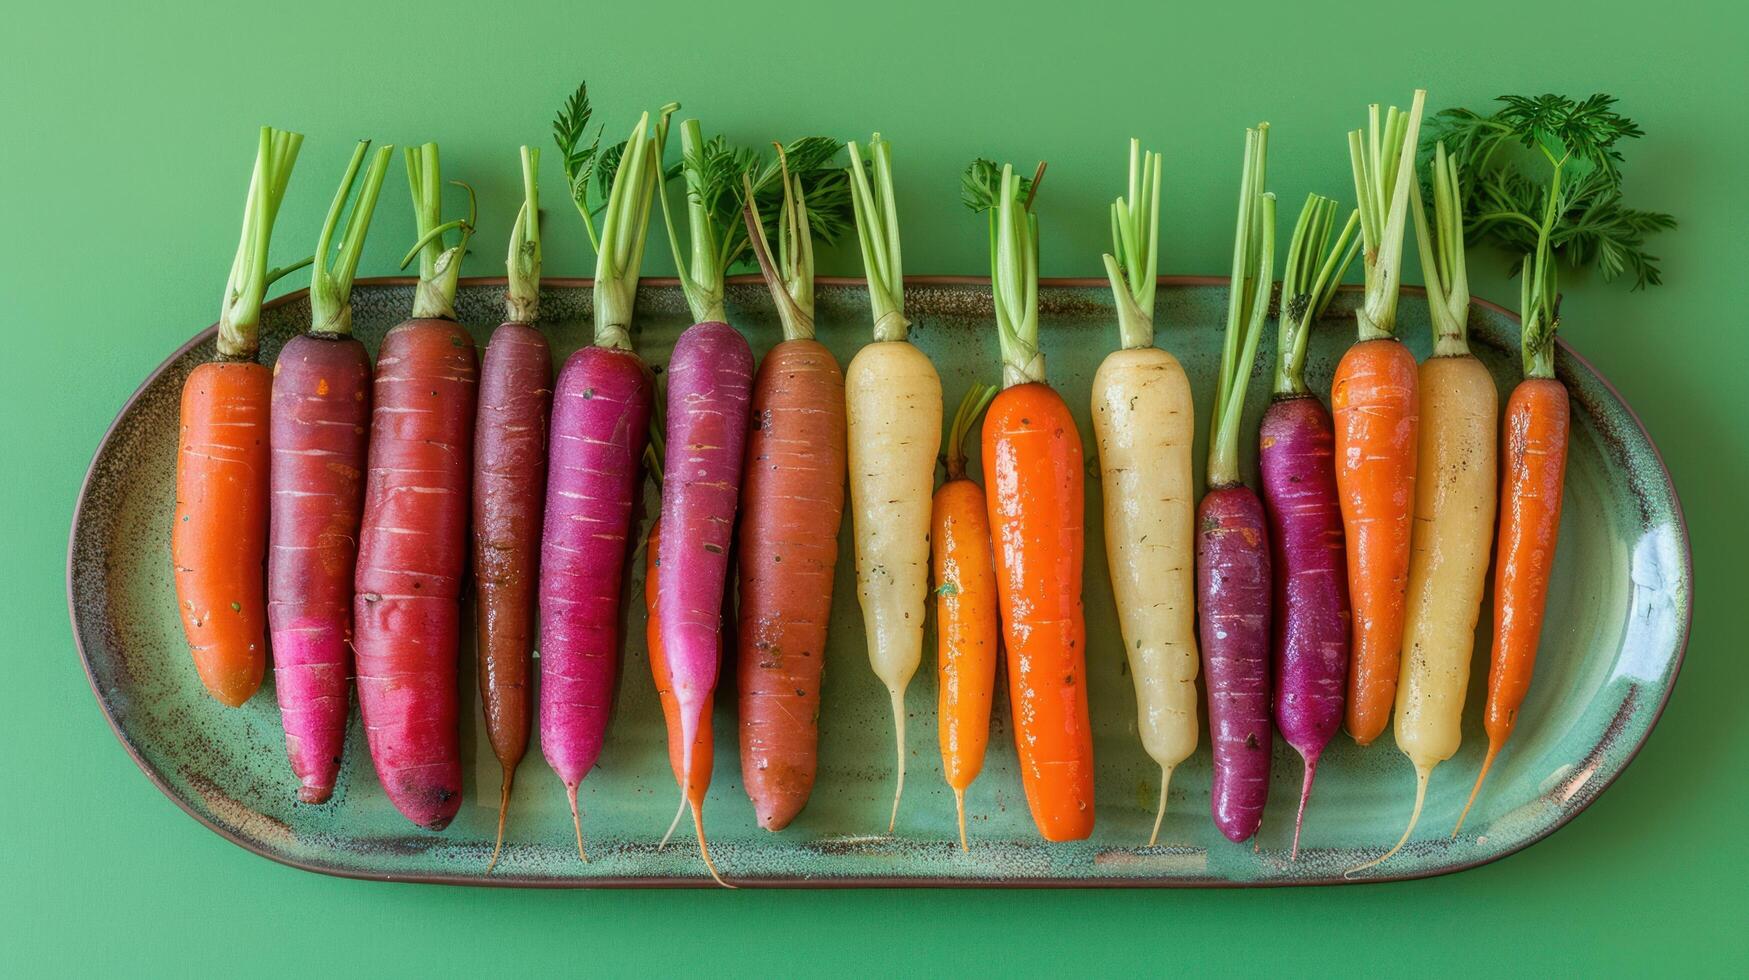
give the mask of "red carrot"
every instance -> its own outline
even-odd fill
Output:
[[[435,831],[445,828],[460,807],[462,787],[456,674],[460,619],[460,586],[467,546],[469,479],[477,379],[475,348],[470,334],[454,319],[453,296],[475,215],[463,221],[441,224],[441,186],[437,145],[407,149],[407,164],[420,238],[408,260],[417,254],[422,265],[411,318],[389,331],[378,353],[365,498],[356,581],[355,638],[359,702],[375,768],[389,800],[414,823]],[[446,250],[443,235],[459,228],[461,241]]]
[[[372,159],[357,201],[342,233],[339,221],[370,144],[361,140],[327,216],[317,248],[311,290],[312,326],[283,347],[273,375],[271,426],[271,524],[268,569],[268,614],[272,637],[276,690],[292,768],[300,783],[299,799],[318,804],[330,798],[341,762],[350,697],[353,587],[370,414],[370,361],[364,346],[350,334],[350,289],[378,196],[391,156],[391,147],[381,147]],[[339,247],[332,268],[328,262],[332,245]]]

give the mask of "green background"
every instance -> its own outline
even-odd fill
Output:
[[[421,18],[355,4],[31,5],[0,26],[0,180],[6,203],[0,262],[10,352],[0,360],[0,453],[10,476],[0,577],[6,675],[0,682],[0,963],[33,970],[369,969],[403,973],[520,965],[596,970],[809,969],[846,958],[855,972],[935,970],[1310,969],[1322,972],[1738,972],[1746,967],[1745,689],[1749,667],[1717,603],[1741,602],[1746,454],[1741,288],[1744,138],[1739,14],[1690,13],[1673,4],[1402,6],[1389,16],[1298,2],[1286,13],[1240,3],[1169,12],[1158,1],[1102,11],[1087,3],[953,13],[954,3],[819,6],[785,14],[736,4],[456,3],[426,0]],[[258,124],[267,122],[309,134],[281,221],[280,255],[306,248],[353,138],[443,142],[445,171],[482,191],[481,237],[467,274],[495,274],[518,190],[515,145],[546,142],[550,113],[579,78],[588,78],[610,133],[629,129],[635,111],[673,98],[734,140],[883,131],[897,149],[908,272],[983,273],[984,227],[957,206],[956,172],[973,154],[1053,165],[1041,206],[1046,275],[1097,275],[1108,199],[1120,191],[1125,137],[1136,135],[1165,152],[1164,272],[1224,273],[1243,126],[1272,121],[1271,186],[1291,208],[1312,188],[1352,201],[1343,134],[1373,101],[1403,101],[1422,84],[1433,106],[1478,105],[1500,92],[1614,92],[1651,136],[1629,150],[1630,199],[1678,215],[1683,227],[1657,241],[1668,284],[1647,294],[1575,277],[1565,308],[1565,336],[1619,386],[1660,444],[1686,505],[1702,599],[1681,684],[1639,761],[1598,804],[1550,840],[1500,863],[1440,880],[1311,890],[1170,892],[537,893],[388,885],[327,879],[262,861],[197,826],[147,783],[107,731],[80,670],[66,620],[62,569],[70,511],[91,450],[124,397],[169,350],[215,318]],[[391,176],[363,272],[386,274],[411,235],[403,183]],[[579,225],[552,194],[546,266],[549,274],[587,274],[592,266]],[[1486,256],[1476,261],[1476,295],[1514,302],[1518,291]],[[822,273],[857,274],[853,254],[826,249]],[[670,271],[657,235],[645,272]]]

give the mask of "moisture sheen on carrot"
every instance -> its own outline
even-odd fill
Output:
[[[362,718],[378,778],[391,802],[413,823],[434,831],[445,828],[459,809],[462,791],[457,670],[462,576],[466,562],[472,447],[478,377],[473,339],[454,318],[453,297],[473,219],[441,225],[441,186],[437,146],[429,143],[406,152],[420,241],[414,248],[422,266],[411,318],[388,331],[378,352],[354,605],[357,684]],[[460,242],[445,249],[442,235],[459,226]]]
[[[850,173],[857,228],[874,321],[873,342],[862,347],[847,367],[845,375],[849,478],[857,586],[872,670],[885,686],[892,709],[896,750],[896,780],[888,833],[895,828],[906,770],[906,717],[904,694],[921,661],[928,588],[931,500],[937,454],[941,446],[942,398],[940,378],[927,355],[907,341],[909,321],[904,314],[904,283],[890,144],[876,133],[868,146],[870,165],[864,166],[861,146],[850,143]]]
[[[1273,735],[1270,714],[1271,555],[1262,501],[1243,481],[1239,468],[1238,435],[1250,373],[1266,320],[1273,279],[1274,197],[1266,191],[1267,126],[1267,122],[1246,132],[1245,168],[1241,184],[1225,343],[1211,422],[1206,492],[1196,511],[1196,565],[1200,635],[1213,757],[1211,812],[1219,831],[1236,843],[1256,835],[1267,800]]]
[[[1297,858],[1301,830],[1321,754],[1341,725],[1348,668],[1351,615],[1348,598],[1345,547],[1335,475],[1333,421],[1303,379],[1310,328],[1324,313],[1358,249],[1356,212],[1332,242],[1336,202],[1313,194],[1309,196],[1294,230],[1283,278],[1278,350],[1273,397],[1259,428],[1259,459],[1262,493],[1268,515],[1274,585],[1273,628],[1273,719],[1284,740],[1301,755],[1304,770],[1290,858]]]
[[[738,602],[737,697],[742,778],[760,826],[775,831],[785,828],[808,802],[817,773],[820,696],[846,472],[845,400],[842,374],[831,352],[814,338],[814,270],[810,212],[800,180],[788,172],[781,144],[778,148],[784,190],[773,257],[748,180],[745,216],[753,249],[778,310],[785,338],[765,355],[754,380],[751,401],[753,422],[747,441],[738,542]]]
[[[381,147],[371,160],[361,191],[342,232],[339,223],[370,144],[360,141],[325,220],[316,251],[310,297],[313,320],[309,331],[293,338],[282,348],[273,373],[270,444],[271,520],[267,596],[276,689],[291,766],[302,802],[322,803],[331,796],[340,767],[350,700],[353,589],[370,416],[371,362],[362,343],[350,335],[350,291],[372,215],[391,157],[391,147]]]
[[[1106,550],[1121,633],[1136,691],[1138,729],[1144,749],[1161,770],[1160,790],[1149,845],[1157,843],[1173,771],[1196,750],[1198,740],[1193,503],[1194,404],[1188,377],[1176,358],[1154,344],[1153,308],[1156,293],[1161,162],[1159,153],[1142,154],[1138,140],[1130,140],[1129,196],[1112,203],[1113,251],[1103,257],[1116,301],[1121,348],[1105,357],[1093,380],[1091,406],[1103,487]]]
[[[630,337],[638,278],[659,171],[660,150],[646,113],[635,127],[611,183],[600,236],[596,236],[589,200],[573,198],[598,248],[594,293],[594,342],[571,355],[558,375],[553,398],[540,573],[540,739],[543,756],[565,787],[580,859],[586,859],[578,800],[579,786],[600,757],[608,729],[620,660],[623,580],[640,486],[639,468],[647,440],[655,393],[654,377],[633,350]],[[580,131],[588,120],[575,114],[583,89],[570,105],[572,128]],[[568,172],[574,196],[590,183]],[[560,147],[568,164],[573,159],[561,134]]]
[[[1370,106],[1368,132],[1351,131],[1349,143],[1361,218],[1366,299],[1357,312],[1360,340],[1342,357],[1333,380],[1331,402],[1336,429],[1337,480],[1348,553],[1349,590],[1353,611],[1353,640],[1345,724],[1358,745],[1369,745],[1387,727],[1395,697],[1402,639],[1418,440],[1416,370],[1413,354],[1394,336],[1402,252],[1416,143],[1426,93],[1417,89],[1408,114],[1391,107],[1381,122],[1379,105]]]
[[[493,332],[481,363],[473,465],[473,568],[477,608],[477,673],[488,740],[502,772],[496,841],[487,871],[495,865],[501,848],[515,771],[526,751],[530,730],[530,659],[536,628],[536,581],[546,485],[548,419],[553,385],[549,344],[538,329],[541,256],[537,181],[539,150],[524,145],[521,155],[525,200],[514,221],[507,261],[506,320]]]
[[[267,262],[273,223],[302,140],[301,135],[262,127],[245,210],[242,238],[225,290],[218,328],[216,360],[195,367],[182,389],[171,550],[177,606],[196,671],[210,695],[230,707],[241,706],[258,689],[266,664],[266,596],[261,572],[267,546],[269,523],[269,424],[272,376],[257,361],[260,308],[270,277]]]
[[[965,438],[996,393],[994,386],[973,384],[960,405],[950,429],[945,460],[947,479],[934,494],[932,508],[932,539],[938,639],[938,736],[946,780],[954,792],[961,849],[967,852],[964,794],[980,773],[986,756],[1000,644],[995,575],[985,492],[966,474]]]
[[[1092,730],[1088,705],[1082,596],[1085,467],[1079,430],[1065,401],[1045,380],[1045,358],[1038,344],[1037,283],[1037,218],[1030,208],[1031,189],[1007,167],[976,161],[964,179],[968,206],[989,212],[993,287],[1004,388],[991,404],[982,432],[982,458],[990,485],[988,503],[1018,759],[1029,810],[1042,837],[1054,843],[1090,837],[1095,819]]]
[[[1614,111],[1615,98],[1598,93],[1581,100],[1550,94],[1502,97],[1503,107],[1489,116],[1463,109],[1446,110],[1435,119],[1446,144],[1452,146],[1451,181],[1462,185],[1471,208],[1487,216],[1471,228],[1472,237],[1523,253],[1521,310],[1524,378],[1509,396],[1504,417],[1502,474],[1491,648],[1484,721],[1489,747],[1469,799],[1452,833],[1455,837],[1518,721],[1530,687],[1556,553],[1571,425],[1569,396],[1555,369],[1555,335],[1560,323],[1559,265],[1596,265],[1606,282],[1631,270],[1636,289],[1660,283],[1659,263],[1646,249],[1647,236],[1676,226],[1671,215],[1625,206],[1620,142],[1643,135],[1636,123]],[[1631,214],[1633,221],[1597,222],[1596,214]],[[1535,151],[1518,153],[1516,143]]]

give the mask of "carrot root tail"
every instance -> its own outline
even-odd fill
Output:
[[[573,823],[578,854],[583,863],[588,864],[588,858],[584,847],[580,824],[580,817],[578,799],[578,786],[574,784],[567,784],[567,794]]]
[[[896,827],[896,820],[904,788],[906,767],[905,750],[905,738],[906,728],[904,702],[904,693],[902,689],[894,688],[890,690],[895,731],[897,779],[892,809],[887,833],[892,836]]]
[[[669,827],[658,845],[658,850],[664,849],[671,839],[687,809],[688,803],[687,798],[683,790],[680,799],[679,806]]]
[[[1174,770],[1172,766],[1162,766],[1161,775],[1161,785],[1155,817],[1147,846],[1151,848],[1157,846],[1159,833],[1167,805],[1169,784]]]
[[[504,767],[501,785],[501,797],[497,825],[496,838],[492,854],[486,870],[486,874],[491,874],[500,856],[503,842],[508,806],[511,795],[515,769]]]
[[[1451,835],[1453,839],[1457,837],[1473,805],[1476,801],[1485,779],[1498,753],[1500,745],[1491,739],[1489,747],[1471,793],[1455,825]]]
[[[964,800],[964,791],[956,786],[954,790],[960,847],[963,853],[969,853],[969,849],[966,831],[966,822]]]
[[[700,849],[700,853],[709,873],[715,882],[723,888],[732,889],[737,888],[723,879],[719,873],[711,857],[702,825],[702,817],[700,808],[695,804],[691,808],[697,839]]]
[[[1320,755],[1302,756],[1304,773],[1302,787],[1296,815],[1293,838],[1290,854],[1290,861],[1297,861],[1304,815],[1312,790]]]
[[[1380,857],[1350,869],[1344,873],[1344,878],[1351,878],[1358,873],[1379,865],[1390,859],[1404,846],[1417,825],[1424,804],[1431,768],[1418,766],[1416,771],[1417,781],[1416,797],[1408,825],[1397,843],[1388,851]]]

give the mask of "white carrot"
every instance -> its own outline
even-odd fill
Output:
[[[1198,739],[1196,678],[1198,673],[1194,596],[1192,452],[1195,408],[1185,370],[1171,354],[1154,346],[1153,310],[1156,287],[1160,156],[1141,152],[1139,140],[1130,141],[1129,195],[1112,203],[1114,253],[1103,257],[1116,299],[1121,348],[1107,356],[1093,378],[1092,413],[1102,477],[1106,548],[1122,637],[1136,688],[1139,733],[1145,750],[1161,769],[1160,796],[1149,844],[1156,844],[1173,769],[1196,750]]]
[[[942,430],[942,394],[939,376],[927,356],[906,341],[909,322],[904,315],[901,253],[892,181],[890,145],[876,133],[868,146],[875,178],[872,187],[857,143],[849,143],[856,222],[874,316],[874,342],[862,348],[845,371],[850,486],[858,595],[865,622],[870,663],[891,696],[897,752],[897,778],[889,834],[895,825],[905,774],[905,690],[920,664],[930,565],[930,530],[933,483]]]

